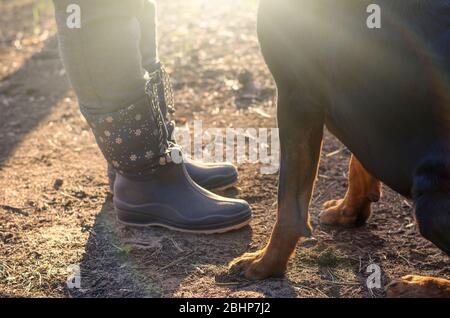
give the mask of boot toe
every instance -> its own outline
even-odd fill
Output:
[[[238,180],[238,172],[236,168],[233,164],[229,163],[205,163],[189,160],[185,164],[189,175],[193,180],[195,182],[203,188],[216,191],[225,189],[230,187],[234,185]]]
[[[119,174],[116,179],[114,201],[119,221],[128,225],[147,226],[160,226],[184,232],[204,234],[222,233],[242,228],[250,222],[252,214],[249,204],[243,200],[226,198],[205,190],[192,181],[184,166],[169,165],[159,169],[149,180],[139,182],[127,179]]]
[[[247,202],[243,200],[235,200],[226,202],[226,206],[222,206],[217,216],[221,217],[216,218],[211,214],[210,222],[211,229],[215,229],[219,230],[215,233],[220,233],[227,232],[232,230],[239,229],[249,224],[252,217],[252,212],[251,208]]]

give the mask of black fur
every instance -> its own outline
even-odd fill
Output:
[[[375,2],[367,0],[260,0],[258,32],[263,54],[277,84],[279,95],[279,131],[298,132],[280,135],[282,146],[293,155],[285,154],[287,159],[312,157],[320,144],[322,131],[310,122],[325,126],[345,144],[371,174],[396,191],[415,200],[417,219],[421,233],[445,252],[450,252],[450,0],[376,0],[382,9],[382,29],[370,30],[366,26],[367,6]],[[283,177],[280,181],[280,197],[295,196],[292,189],[285,186]],[[282,174],[291,175],[305,163],[288,166]],[[310,145],[304,140],[297,140],[298,150],[287,147],[303,135],[309,137]],[[302,210],[306,201],[299,200],[297,209]],[[310,162],[310,169],[314,169],[316,162]]]

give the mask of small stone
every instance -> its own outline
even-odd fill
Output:
[[[310,248],[316,246],[318,242],[318,240],[314,238],[308,238],[301,241],[300,245],[305,248]]]
[[[64,182],[62,179],[56,179],[54,182],[53,187],[55,190],[59,190],[62,186]]]

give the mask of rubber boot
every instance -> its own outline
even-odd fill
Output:
[[[118,220],[126,225],[139,226],[159,226],[178,231],[207,234],[220,233],[238,229],[248,224],[251,218],[251,209],[246,201],[221,197],[202,188],[193,181],[187,172],[181,150],[167,138],[169,133],[161,110],[158,89],[159,77],[153,77],[147,84],[146,96],[125,108],[112,113],[94,114],[82,108],[82,112],[90,125],[105,157],[115,171],[114,202]]]

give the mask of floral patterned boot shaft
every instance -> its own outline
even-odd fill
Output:
[[[102,114],[94,114],[89,112],[86,107],[81,106],[81,111],[91,127],[101,151],[110,165],[120,174],[130,178],[143,177],[153,174],[157,168],[171,162],[171,153],[177,146],[169,141],[171,132],[167,113],[172,111],[173,106],[166,103],[167,87],[163,84],[166,82],[162,65],[150,74],[150,78],[146,84],[144,97],[125,108],[112,113]]]

